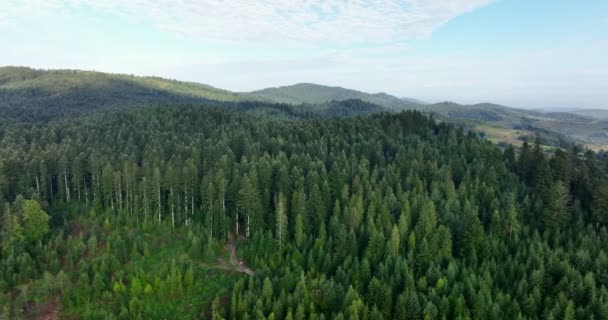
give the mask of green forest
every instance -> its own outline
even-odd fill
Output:
[[[266,111],[251,115],[221,103],[117,108],[54,117],[17,114],[0,125],[0,319],[253,319],[608,319],[608,163],[606,155],[575,147],[546,154],[537,143],[501,149],[479,135],[433,119],[417,111],[336,117],[367,103],[355,100],[329,103],[323,110],[345,109],[315,116],[287,105],[267,104],[265,109],[295,111],[298,117],[269,117]],[[264,102],[241,102],[237,106],[259,106]]]

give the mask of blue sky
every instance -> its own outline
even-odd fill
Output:
[[[296,0],[228,1],[210,0],[182,0],[179,6],[168,0],[121,1],[117,0],[4,0],[0,17],[0,65],[21,65],[42,68],[73,68],[142,75],[153,75],[204,83],[236,91],[246,91],[301,82],[310,82],[347,87],[369,92],[382,92],[434,102],[447,100],[465,103],[494,102],[516,107],[533,108],[608,108],[608,0],[573,1],[559,0],[355,0],[348,1]]]

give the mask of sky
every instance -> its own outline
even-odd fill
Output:
[[[0,65],[13,65],[49,69],[80,69],[140,75],[152,75],[181,80],[199,82],[234,91],[248,91],[303,82],[345,87],[368,92],[383,92],[430,102],[451,101],[462,103],[492,102],[520,108],[608,108],[608,0],[598,0],[259,0],[0,0]]]

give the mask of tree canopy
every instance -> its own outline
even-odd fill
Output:
[[[0,296],[7,319],[26,317],[46,301],[64,316],[77,318],[160,319],[164,318],[297,319],[608,319],[608,268],[606,204],[607,168],[606,155],[573,148],[548,155],[538,146],[502,149],[472,132],[438,122],[416,111],[345,118],[314,118],[298,120],[271,120],[208,106],[182,105],[111,111],[40,123],[16,122],[0,128],[0,197],[2,249],[0,253]]]

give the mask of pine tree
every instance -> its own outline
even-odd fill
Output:
[[[327,216],[324,200],[318,187],[315,183],[312,187],[309,200],[307,203],[309,206],[309,214],[312,219],[310,220],[313,222],[313,226],[317,226],[326,221],[326,214]]]
[[[400,251],[400,240],[401,238],[399,228],[396,224],[392,229],[388,247],[388,252],[393,256],[398,256]]]
[[[432,202],[428,201],[422,206],[422,208],[420,212],[418,221],[415,228],[416,230],[416,239],[422,239],[429,235],[431,235],[436,228],[437,220],[435,207]]]
[[[217,320],[224,320],[223,309],[220,302],[220,298],[218,297],[217,297],[213,300],[212,305],[212,319]]]
[[[287,226],[288,224],[286,210],[286,202],[285,197],[283,193],[279,193],[277,199],[275,218],[276,220],[276,227],[275,236],[279,245],[279,248],[282,248],[283,243],[287,240]]]
[[[154,192],[154,199],[153,203],[156,204],[156,208],[158,219],[158,223],[161,223],[162,217],[162,210],[163,206],[162,199],[162,181],[160,169],[157,166],[154,170],[153,174],[153,178],[151,182],[153,184]]]
[[[475,264],[477,257],[477,249],[482,240],[484,233],[483,227],[479,219],[477,208],[475,208],[467,201],[464,209],[461,234],[459,243],[460,247],[460,254]]]
[[[291,204],[291,214],[290,216],[292,221],[296,221],[298,215],[302,216],[301,217],[301,221],[303,230],[302,231],[306,234],[310,233],[311,229],[307,218],[308,216],[306,210],[306,195],[303,189],[303,186],[299,186],[293,194]]]
[[[300,213],[296,215],[294,228],[295,228],[294,238],[297,246],[301,247],[305,238],[304,229],[303,216],[304,215]]]
[[[41,209],[40,205],[37,201],[33,200],[25,200],[23,204],[23,233],[26,238],[32,241],[36,241],[41,239],[50,230],[48,224],[49,218],[48,214]]]
[[[215,213],[213,220],[214,225],[213,227],[219,237],[224,237],[226,233],[227,211],[226,200],[227,192],[227,181],[225,173],[223,169],[220,169],[216,174],[215,178],[216,192],[217,197],[216,202],[215,210],[212,211]]]
[[[570,196],[567,188],[561,181],[557,181],[550,189],[546,197],[547,201],[544,208],[544,221],[546,226],[552,228],[559,228],[567,222],[570,205]]]
[[[273,288],[272,283],[268,277],[266,277],[263,282],[262,295],[262,296],[268,305],[272,300],[273,294]]]
[[[259,230],[263,230],[265,226],[264,224],[264,220],[258,207],[259,201],[256,190],[254,188],[249,176],[245,176],[241,182],[241,187],[239,193],[238,211],[245,223],[245,233],[247,237]]]
[[[593,200],[592,211],[593,219],[597,227],[608,224],[608,180],[603,180],[599,182],[595,189]]]
[[[103,192],[103,198],[105,203],[107,207],[114,209],[114,171],[110,163],[107,163],[103,169],[102,175],[102,179],[101,183]]]
[[[410,230],[411,226],[411,214],[409,206],[410,205],[406,202],[403,206],[398,220],[400,235],[401,239],[404,241],[406,240]]]

